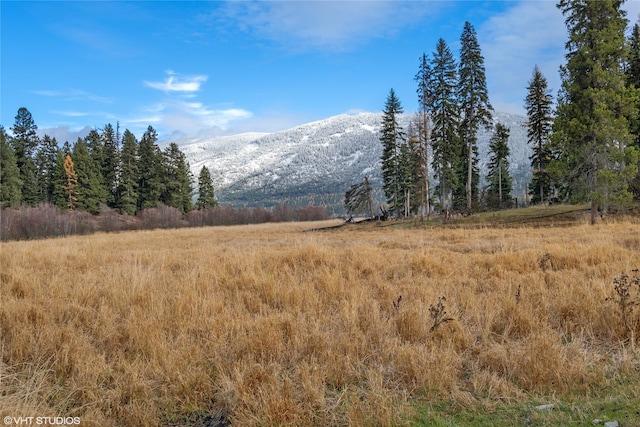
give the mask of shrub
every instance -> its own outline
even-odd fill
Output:
[[[190,211],[186,216],[178,209],[164,205],[142,210],[134,216],[119,213],[103,204],[97,216],[84,211],[64,211],[52,204],[44,203],[36,207],[7,208],[0,210],[0,241],[35,239],[93,233],[99,231],[109,232],[142,229],[161,229],[187,227],[238,225],[294,221],[311,221],[327,219],[328,215],[324,207],[310,206],[298,209],[285,205],[280,205],[272,210],[261,207],[250,209],[246,207],[238,208],[227,206],[217,206],[207,209]]]
[[[153,229],[160,228],[164,229],[169,228],[178,228],[187,224],[187,222],[183,220],[183,214],[179,209],[164,205],[159,207],[145,209],[137,214],[142,223],[142,227],[146,229]]]

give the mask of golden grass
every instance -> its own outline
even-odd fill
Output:
[[[302,233],[310,224],[262,225],[104,234],[39,241],[0,244],[0,416],[79,416],[84,425],[176,425],[208,416],[230,420],[235,425],[403,425],[412,415],[413,403],[448,399],[463,407],[489,410],[500,402],[516,401],[529,394],[589,393],[613,378],[640,370],[640,353],[622,324],[612,294],[613,278],[640,266],[640,224],[621,222],[594,226],[580,225],[567,228],[461,229],[397,229],[386,227],[353,227],[324,232]],[[429,309],[444,295],[448,321],[434,328]]]

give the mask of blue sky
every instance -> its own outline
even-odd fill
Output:
[[[466,20],[475,27],[485,61],[490,100],[496,111],[524,114],[523,101],[534,64],[541,68],[555,94],[560,84],[557,67],[563,62],[566,31],[560,11],[548,0],[502,1],[347,1],[242,1],[220,2],[194,1],[2,1],[0,5],[1,27],[0,123],[9,131],[19,107],[28,107],[41,133],[56,137],[60,143],[86,135],[87,130],[118,122],[139,137],[150,124],[158,131],[161,141],[182,135],[230,134],[249,131],[271,132],[339,114],[381,110],[390,88],[394,88],[407,113],[417,110],[414,78],[422,52],[432,54],[438,39],[443,37],[457,57],[460,35]],[[625,5],[630,21],[636,23],[640,14],[640,1],[628,1]]]

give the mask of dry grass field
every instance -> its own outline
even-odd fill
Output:
[[[537,399],[580,401],[623,390],[612,398],[631,409],[640,399],[640,307],[622,307],[613,280],[640,267],[640,222],[628,220],[594,226],[580,223],[563,228],[500,228],[448,229],[366,225],[319,232],[302,232],[318,224],[300,223],[130,232],[0,244],[0,417],[52,416],[79,417],[86,426],[228,425],[379,426],[429,424],[430,411],[443,411],[489,414],[503,407]],[[629,304],[640,293],[631,282]]]

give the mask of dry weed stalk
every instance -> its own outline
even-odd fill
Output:
[[[548,252],[538,258],[538,264],[541,270],[544,272],[551,268],[551,256]]]
[[[634,339],[635,335],[636,329],[640,329],[640,316],[634,317],[635,307],[640,305],[640,270],[635,268],[632,272],[633,276],[631,277],[624,273],[613,279],[614,289],[614,296],[607,298],[607,300],[613,300],[618,306],[622,324],[629,338]],[[634,286],[636,290],[634,298]]]
[[[447,314],[444,303],[447,299],[443,296],[440,296],[436,305],[430,305],[429,310],[430,316],[433,322],[430,331],[432,332],[442,324],[451,321],[455,319],[446,316]]]
[[[399,295],[397,299],[392,302],[393,306],[397,313],[399,311],[401,302],[402,300],[402,295]]]

